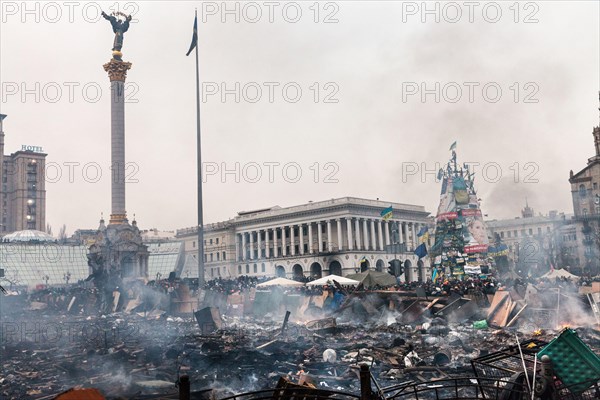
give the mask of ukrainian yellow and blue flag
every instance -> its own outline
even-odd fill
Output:
[[[386,221],[392,218],[393,214],[392,210],[392,206],[386,208],[380,212],[382,213],[380,214],[384,221]]]
[[[428,241],[429,235],[428,228],[429,227],[425,226],[420,229],[421,230],[417,233],[417,237],[419,238],[420,243],[425,243]]]

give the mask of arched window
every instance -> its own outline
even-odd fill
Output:
[[[583,198],[584,197],[586,197],[587,190],[584,184],[580,184],[582,185],[579,185],[579,196]]]

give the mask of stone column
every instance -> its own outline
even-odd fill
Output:
[[[277,229],[279,228],[273,228],[273,246],[274,256],[275,258],[279,257],[278,244],[277,233]]]
[[[371,250],[376,250],[377,246],[376,234],[375,229],[375,222],[373,219],[370,221],[371,235]]]
[[[414,250],[416,246],[416,238],[415,227],[415,223],[413,222],[411,223],[412,233],[412,246],[413,244],[412,250]]]
[[[308,230],[309,248],[309,253],[311,253],[311,255],[314,251],[313,248],[313,244],[312,227],[312,223],[309,223],[308,226]]]
[[[304,253],[304,233],[303,224],[299,224],[299,251],[300,255],[303,255]]]
[[[415,233],[416,231],[415,238],[416,245],[417,247],[420,243],[419,242],[419,237],[417,235],[420,231],[420,225],[419,223],[415,223]]]
[[[398,231],[399,243],[404,243],[404,231],[403,233],[404,227],[404,223],[401,221],[399,221],[398,224]]]
[[[127,62],[112,60],[104,65],[104,70],[108,73],[111,84],[111,169],[112,173],[111,186],[111,212],[109,224],[122,224],[126,219],[125,192],[125,129],[124,108],[125,100],[124,86],[128,70],[131,68],[132,64]]]
[[[355,221],[355,230],[356,236],[357,250],[358,250],[362,249],[362,245],[360,231],[360,223],[359,218],[356,218]]]
[[[382,221],[380,220],[378,220],[378,236],[379,246],[379,250],[383,251],[384,249],[383,237],[382,226]]]
[[[296,235],[294,234],[294,230],[295,226],[291,224],[290,229],[290,254],[294,256],[296,255]]]
[[[244,231],[242,234],[241,232],[242,238],[242,261],[244,261],[246,260],[247,248],[246,238],[246,234]]]
[[[336,221],[337,223],[337,231],[338,247],[338,251],[341,251],[343,247],[342,230],[341,218],[340,220],[339,217]]]
[[[332,246],[333,244],[332,239],[331,220],[327,220],[327,243],[328,251],[331,252],[333,251]]]
[[[262,259],[262,250],[261,243],[262,245],[261,234],[261,229],[257,230],[257,253],[258,251],[257,259]]]
[[[390,225],[388,221],[385,221],[385,241],[386,245],[390,245],[391,244],[390,239]]]
[[[363,226],[364,246],[364,250],[369,250],[370,245],[369,242],[368,226],[367,219],[363,219]]]
[[[287,256],[286,241],[286,231],[285,233],[286,228],[284,225],[281,229],[282,235],[282,253],[283,257]]]
[[[250,232],[249,232],[250,250],[250,260],[254,260],[255,259],[254,252],[254,236],[252,231]]]
[[[346,218],[347,232],[348,250],[353,250],[353,246],[352,227],[352,222],[350,217]]]
[[[239,234],[236,234],[235,236],[236,254],[235,261],[239,261],[240,259],[240,239]]]
[[[320,221],[317,223],[318,233],[318,249],[319,253],[322,253],[323,251],[322,231],[322,225]]]

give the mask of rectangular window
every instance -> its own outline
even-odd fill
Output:
[[[250,271],[250,267],[249,264],[246,264],[246,273],[247,275]]]
[[[529,235],[533,235],[533,229],[531,228],[529,228]]]
[[[214,239],[216,240],[216,244],[219,244],[219,238]]]
[[[504,238],[504,232],[501,232],[500,235],[501,238]]]
[[[263,272],[267,271],[265,269],[265,265],[263,262],[261,265],[261,272],[265,273]]]
[[[226,253],[224,250],[222,253],[222,258],[225,262],[226,258]]]
[[[253,267],[253,272],[256,273],[258,272],[257,268],[257,264],[254,264]]]
[[[220,259],[220,253],[217,252],[216,255],[217,261],[221,260]]]
[[[511,236],[511,231],[507,231],[507,237],[510,238]]]
[[[596,182],[594,182],[593,184],[593,188],[595,191],[598,187]]]
[[[213,244],[213,240],[212,237],[209,241],[209,244],[212,245]]]
[[[213,262],[213,253],[210,253],[210,261]]]
[[[512,231],[514,232],[514,236],[515,238],[518,237],[518,231],[516,230]]]
[[[242,273],[242,266],[240,265],[238,265],[238,274],[241,275]]]
[[[542,229],[543,228],[539,227],[537,229],[539,235],[543,234],[542,233]]]
[[[196,243],[194,240],[192,243],[192,247],[195,248],[196,247]]]

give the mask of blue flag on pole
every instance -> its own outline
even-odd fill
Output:
[[[422,243],[415,249],[414,254],[418,256],[419,260],[420,259],[424,257],[428,254],[425,243]]]
[[[197,33],[197,15],[196,15],[194,20],[193,35],[191,44],[189,49],[187,53],[186,54],[187,57],[197,45],[198,34]]]

